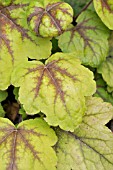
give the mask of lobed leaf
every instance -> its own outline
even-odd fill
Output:
[[[66,170],[71,170],[69,169],[78,170],[91,170],[91,169],[95,170],[99,169],[100,170],[104,170],[113,169],[113,144],[112,146],[113,140],[113,135],[112,133],[105,125],[108,121],[112,119],[113,115],[113,107],[108,103],[103,102],[102,99],[89,97],[87,100],[87,110],[82,123],[72,134],[72,132],[68,132],[61,130],[56,130],[58,138],[58,142],[55,147],[56,152],[58,157],[57,170],[65,169]]]
[[[2,81],[1,83],[0,81],[0,89],[2,90],[7,89],[7,88],[10,84],[10,80],[12,71],[14,67],[25,61],[29,58],[36,59],[42,59],[48,58],[51,53],[51,43],[49,39],[44,39],[37,37],[30,32],[27,25],[27,18],[26,14],[27,8],[29,1],[25,3],[24,1],[22,2],[15,1],[9,5],[5,7],[4,6],[0,4],[0,50],[0,62],[0,74]]]
[[[92,66],[93,67],[97,67],[101,62],[105,60],[108,53],[109,48],[108,43],[109,31],[104,25],[96,14],[96,13],[89,10],[86,11],[82,13],[77,19],[77,25],[74,27],[68,30],[61,35],[59,37],[59,46],[63,52],[69,53],[73,52],[76,54],[77,52],[78,57],[82,62],[83,64]]]
[[[95,9],[97,13],[101,19],[104,24],[110,29],[113,30],[113,21],[112,23],[113,15],[113,1],[111,0],[93,0]]]
[[[51,125],[55,126],[59,125],[63,129],[72,131],[81,123],[82,119],[85,109],[85,96],[89,96],[93,94],[96,90],[95,83],[93,80],[93,76],[92,72],[80,64],[80,61],[72,55],[60,53],[56,53],[49,58],[44,65],[44,64],[38,61],[33,61],[24,63],[16,68],[15,69],[12,75],[12,84],[17,87],[20,86],[19,93],[19,100],[28,114],[35,114],[41,111],[47,116],[46,121]],[[87,83],[85,83],[88,82],[88,86]]]
[[[57,139],[57,138],[54,132],[43,120],[39,119],[30,120],[24,121],[17,126],[17,129],[8,119],[2,118],[0,118],[0,155],[1,153],[0,160],[0,168],[3,170],[21,170],[25,169],[29,170],[34,169],[32,170],[37,170],[37,166],[39,170],[51,170],[49,169],[55,170],[56,168],[56,163],[57,159],[54,151],[51,147],[56,143]]]

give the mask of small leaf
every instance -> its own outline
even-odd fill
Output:
[[[113,31],[111,31],[111,34],[109,40],[109,56],[112,56],[113,58]]]
[[[113,87],[113,57],[108,57],[107,60],[100,65],[97,70],[99,74],[100,73],[101,73],[103,78],[107,84],[108,86]]]
[[[101,62],[105,60],[108,53],[109,48],[108,47],[108,41],[109,31],[104,25],[96,14],[96,13],[93,12],[89,10],[82,12],[82,13],[77,19],[77,25],[74,27],[63,33],[59,38],[59,46],[63,52],[69,53],[74,52],[78,55],[78,57],[82,62],[83,64],[92,66],[93,67],[97,67]]]
[[[31,29],[32,30],[34,31],[36,35],[43,37],[54,37],[59,35],[62,34],[63,31],[67,29],[68,25],[73,21],[73,10],[69,4],[62,2],[54,2],[48,3],[45,7],[45,3],[47,3],[47,0],[43,2],[43,6],[41,2],[31,3],[30,10],[28,10],[28,15],[27,20],[29,25]]]
[[[5,100],[8,95],[7,91],[0,91],[0,117],[4,117],[5,116],[5,112],[1,104],[1,102]]]
[[[56,130],[58,138],[58,142],[55,147],[58,159],[57,170],[63,170],[61,169],[70,170],[98,170],[96,169],[103,170],[109,170],[113,169],[113,135],[111,131],[106,127],[104,126],[108,121],[112,119],[113,115],[113,108],[109,103],[105,103],[99,98],[91,98],[91,97],[87,99],[87,110],[82,123],[73,133],[64,131],[62,130]]]
[[[3,170],[10,170],[17,169],[21,170],[25,169],[29,170],[34,169],[32,170],[37,170],[37,166],[39,170],[51,170],[49,169],[55,170],[56,163],[57,159],[54,151],[51,146],[52,146],[56,143],[57,139],[57,138],[53,130],[49,128],[49,127],[43,120],[39,119],[30,120],[24,121],[17,126],[17,129],[8,119],[2,118],[0,118],[0,155],[1,153],[0,160],[0,168]]]
[[[108,89],[108,88],[105,82],[99,74],[98,73],[95,79],[96,81],[96,88],[97,86],[96,90],[96,94],[95,92],[94,96],[99,97],[100,97],[106,102],[108,102],[112,104],[113,106],[113,98],[109,88],[109,92]]]
[[[1,102],[6,99],[6,98],[8,95],[7,91],[0,91],[0,102]]]
[[[16,5],[12,3],[8,6],[6,7],[0,6],[0,62],[0,75],[2,80],[0,83],[0,88],[1,90],[5,90],[10,85],[10,81],[11,75],[13,68],[20,64],[20,63],[25,61],[29,58],[39,59],[43,59],[48,58],[51,53],[51,44],[50,39],[45,39],[39,38],[33,35],[29,30],[27,24],[27,20],[26,13],[28,4],[20,3],[17,2]]]
[[[45,65],[38,61],[29,61],[17,67],[14,71],[12,77],[12,84],[17,87],[20,86],[19,95],[19,100],[24,107],[25,111],[29,114],[35,114],[41,111],[47,116],[46,121],[51,125],[55,126],[59,125],[63,129],[72,131],[81,123],[82,119],[85,109],[85,100],[84,96],[90,96],[95,92],[96,88],[95,82],[93,80],[93,76],[92,72],[80,64],[80,61],[72,55],[60,53],[56,53],[47,60]]]
[[[103,22],[109,29],[113,30],[113,20],[112,22],[113,16],[113,1],[111,0],[93,0],[95,9],[97,13]]]

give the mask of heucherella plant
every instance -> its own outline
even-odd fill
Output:
[[[0,0],[0,91],[0,170],[7,170],[69,170],[113,170],[113,144],[112,146],[113,137],[111,124],[113,117],[113,81],[112,76],[113,68],[113,34],[111,30],[113,29],[112,13],[113,5],[111,1],[93,0],[89,1],[49,0]]]

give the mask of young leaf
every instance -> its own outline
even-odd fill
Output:
[[[17,129],[8,119],[2,118],[0,118],[0,155],[1,153],[0,160],[0,168],[3,170],[10,170],[17,169],[21,170],[25,169],[29,170],[34,169],[32,170],[37,170],[37,166],[39,170],[50,170],[50,169],[54,170],[57,168],[55,168],[57,160],[55,153],[51,146],[55,145],[57,138],[54,132],[43,120],[39,119],[30,120],[24,121],[17,126]]]
[[[0,89],[2,90],[7,89],[7,88],[10,84],[10,78],[13,67],[15,67],[26,60],[27,60],[28,57],[31,58],[37,59],[48,58],[51,53],[51,43],[49,39],[45,39],[39,38],[30,33],[28,29],[27,22],[26,12],[27,8],[27,1],[26,4],[25,4],[20,1],[20,3],[14,2],[15,4],[11,3],[10,5],[6,7],[0,6],[0,62],[0,75],[2,80],[0,83]]]
[[[56,151],[58,159],[57,168],[57,170],[63,170],[61,169],[70,170],[91,170],[91,169],[95,170],[99,169],[100,170],[109,170],[113,169],[113,135],[111,131],[106,127],[104,126],[108,121],[112,119],[113,115],[113,108],[109,103],[105,103],[99,98],[93,98],[89,97],[87,101],[87,108],[86,115],[84,116],[82,124],[73,133],[64,131],[62,130],[57,130],[58,142],[56,145]]]
[[[108,57],[106,61],[104,62],[99,66],[97,71],[99,72],[97,73],[101,73],[103,78],[107,84],[108,86],[113,87],[113,57]]]
[[[77,19],[77,25],[69,30],[60,35],[59,40],[59,46],[62,50],[64,52],[69,53],[74,52],[78,54],[78,59],[79,57],[83,64],[93,66],[91,67],[96,67],[103,61],[104,61],[108,53],[109,48],[108,47],[108,41],[109,31],[104,25],[96,14],[96,13],[93,12],[89,10],[82,12],[82,13]]]
[[[93,0],[95,9],[97,13],[103,22],[109,29],[113,30],[113,20],[112,22],[113,16],[113,1],[111,0]]]
[[[42,3],[38,2],[34,3],[34,0],[32,4],[31,2],[30,10],[28,10],[28,15],[27,20],[29,25],[31,29],[32,30],[34,31],[36,35],[43,37],[54,37],[59,35],[62,34],[63,31],[67,29],[68,25],[73,21],[73,10],[71,6],[67,3],[61,2],[53,2],[53,4],[50,0],[51,3],[47,3],[49,1],[45,0],[44,0],[42,6]],[[44,5],[47,4],[46,6]]]
[[[93,76],[92,72],[80,64],[80,61],[72,55],[60,53],[56,53],[47,60],[45,65],[38,61],[29,61],[17,67],[14,71],[12,75],[12,84],[17,87],[20,86],[19,95],[19,100],[24,106],[25,111],[26,110],[27,114],[35,114],[41,111],[47,116],[46,121],[51,125],[55,126],[59,125],[63,129],[72,131],[81,123],[83,115],[85,110],[85,100],[84,96],[90,96],[95,92],[96,88],[95,82],[93,80]]]

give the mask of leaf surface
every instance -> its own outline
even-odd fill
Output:
[[[52,146],[56,143],[57,139],[57,138],[54,132],[43,120],[39,119],[30,120],[24,121],[23,122],[19,124],[17,128],[7,119],[3,118],[0,118],[0,155],[1,153],[0,160],[0,168],[3,170],[21,170],[25,169],[29,170],[34,169],[32,170],[37,170],[37,166],[39,170],[51,170],[49,169],[55,170],[56,163],[57,159],[54,151],[51,146]]]
[[[3,90],[7,88],[10,84],[10,78],[13,68],[15,67],[29,58],[34,59],[43,59],[48,58],[51,53],[51,43],[49,39],[44,39],[37,37],[31,32],[29,30],[27,23],[27,18],[26,13],[29,1],[25,3],[24,1],[22,2],[14,1],[14,2],[10,4],[11,5],[5,7],[1,5],[0,8],[0,62],[0,74],[2,81],[1,83],[0,81],[0,89]]]
[[[95,9],[97,13],[103,22],[109,29],[113,30],[113,20],[112,22],[113,16],[113,1],[111,0],[93,0]]]
[[[93,80],[93,76],[92,72],[80,64],[80,61],[72,55],[60,53],[57,53],[53,55],[46,61],[45,65],[38,61],[27,62],[21,65],[14,70],[12,77],[12,84],[17,87],[20,86],[19,95],[19,100],[24,106],[25,111],[26,110],[27,114],[35,114],[41,111],[47,116],[46,121],[51,125],[57,126],[58,124],[62,128],[66,130],[71,130],[71,131],[79,125],[82,120],[83,115],[85,110],[85,100],[84,96],[90,96],[95,92],[96,88],[95,82]],[[88,85],[85,83],[88,82]]]
[[[84,116],[82,124],[73,133],[60,130],[57,130],[58,142],[56,145],[56,151],[58,159],[57,170],[65,169],[66,170],[71,170],[69,169],[76,170],[95,170],[99,169],[100,170],[104,170],[113,169],[113,135],[111,131],[106,127],[104,126],[108,121],[112,119],[113,115],[113,108],[109,103],[105,103],[99,98],[91,98],[91,97],[87,99],[87,108],[86,115]]]
[[[97,71],[99,72],[97,73],[101,73],[103,78],[107,84],[108,86],[113,87],[113,57],[108,57],[106,61],[104,62],[99,66]]]
[[[108,41],[109,31],[104,25],[96,14],[96,13],[89,10],[86,11],[82,13],[77,19],[77,25],[74,27],[65,32],[61,35],[59,37],[59,46],[63,52],[69,53],[73,52],[77,53],[78,57],[82,62],[83,64],[93,66],[91,67],[96,67],[103,61],[104,61],[108,53],[109,48],[108,47]]]

